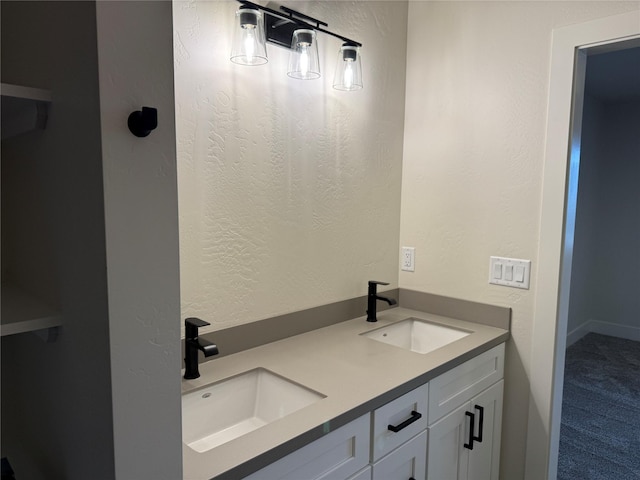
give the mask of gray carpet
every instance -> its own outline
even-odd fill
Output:
[[[590,333],[568,348],[566,354],[558,474],[558,480],[640,480],[640,342]]]

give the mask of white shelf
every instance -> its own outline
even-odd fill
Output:
[[[45,128],[48,112],[48,106],[52,99],[51,92],[47,90],[3,83],[0,86],[0,91],[2,98],[1,138],[4,140],[32,130]]]
[[[20,333],[35,331],[62,326],[62,314],[54,308],[27,292],[10,284],[2,283],[1,294],[1,299],[0,336],[12,335]]]
[[[1,295],[0,336],[12,335],[27,332],[35,332],[50,342],[55,339],[58,327],[62,324],[62,318],[60,312],[30,293],[10,284],[3,282],[1,286]],[[8,139],[33,130],[45,128],[48,114],[48,108],[52,98],[50,91],[37,88],[1,83],[0,87],[1,99],[1,136],[2,140]]]
[[[11,84],[1,83],[0,86],[0,92],[2,96],[22,99],[27,100],[47,102],[51,102],[52,99],[50,91],[42,89]]]

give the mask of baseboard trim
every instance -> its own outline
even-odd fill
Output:
[[[593,321],[589,320],[589,321],[585,322],[570,332],[567,333],[566,346],[568,347],[575,343],[587,334],[591,332],[590,326]]]
[[[640,341],[640,327],[635,327],[627,325],[610,322],[606,322],[598,320],[591,319],[578,327],[567,334],[567,347],[576,342],[589,333],[596,333],[621,338],[637,341]]]

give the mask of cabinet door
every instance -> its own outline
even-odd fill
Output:
[[[426,468],[427,431],[424,431],[380,460],[373,465],[373,480],[425,480]]]
[[[469,453],[468,480],[498,480],[502,415],[503,382],[502,380],[480,394],[471,401],[471,411],[476,412],[475,424],[474,428],[477,436],[480,432],[479,417],[480,408],[483,412],[482,441],[473,443],[474,447]]]
[[[428,443],[427,480],[467,480],[468,460],[470,451],[463,447],[468,437],[470,419],[466,413],[470,407],[469,403],[465,403],[438,421],[428,428],[429,436]]]

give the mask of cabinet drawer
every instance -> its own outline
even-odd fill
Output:
[[[442,374],[429,382],[429,421],[430,425],[493,384],[504,377],[504,355],[505,347],[503,343]]]
[[[374,462],[393,450],[426,428],[427,424],[427,413],[428,383],[373,411],[372,456]],[[396,432],[388,427],[395,427]]]
[[[369,463],[370,414],[366,414],[292,453],[245,478],[252,480],[314,480],[345,479],[362,469]]]
[[[372,468],[371,466],[367,466],[367,467],[354,475],[353,476],[348,478],[347,480],[372,480]]]
[[[427,436],[427,431],[424,431],[383,458],[373,465],[373,480],[395,480],[424,479],[426,474]]]

